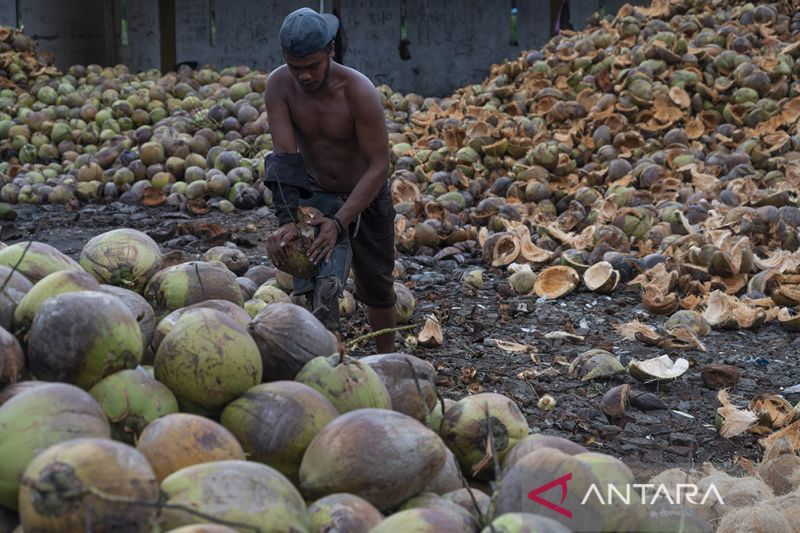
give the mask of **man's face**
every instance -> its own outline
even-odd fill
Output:
[[[307,56],[301,57],[292,56],[284,53],[284,58],[290,72],[295,79],[306,92],[312,92],[317,90],[323,85],[327,78],[329,72],[331,56],[333,52],[331,48]]]

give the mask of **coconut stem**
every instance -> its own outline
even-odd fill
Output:
[[[492,524],[490,523],[486,524],[486,518],[482,512],[467,481],[462,472],[460,468],[457,468],[457,473],[462,484],[462,485],[467,491],[470,497],[472,505],[477,513],[479,517],[479,522],[481,527],[488,527],[492,533],[497,533]]]
[[[413,328],[419,325],[415,323],[415,324],[392,328],[387,328],[365,334],[350,341],[345,344],[345,348],[348,350],[354,348],[358,344],[366,340],[388,333],[397,332]]]
[[[202,279],[199,272],[199,268],[197,263],[195,263],[194,266],[195,272],[201,292],[201,295],[204,300],[206,299],[206,296],[204,288],[202,281]]]
[[[27,253],[33,242],[34,241],[28,241],[28,242],[20,257],[16,263],[12,268],[5,280],[0,288],[0,293],[4,292],[5,289]]]

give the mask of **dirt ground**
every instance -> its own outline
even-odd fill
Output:
[[[495,391],[514,398],[529,420],[532,430],[564,436],[591,449],[621,457],[642,479],[672,466],[697,467],[707,461],[735,473],[737,457],[760,460],[762,451],[755,436],[747,434],[724,440],[714,428],[718,392],[704,385],[700,370],[709,363],[727,363],[739,369],[741,376],[731,395],[740,404],[760,393],[781,393],[783,388],[800,384],[800,368],[796,363],[800,348],[800,337],[771,324],[756,331],[716,331],[702,339],[708,350],[668,350],[624,340],[614,326],[635,319],[656,326],[665,320],[645,311],[635,290],[619,289],[608,298],[579,290],[560,300],[540,301],[535,297],[510,296],[499,271],[488,270],[486,284],[479,290],[464,288],[459,277],[468,267],[483,266],[479,250],[437,260],[430,256],[398,256],[405,269],[400,281],[411,287],[418,303],[412,320],[420,327],[398,334],[398,349],[431,361],[438,368],[440,390],[445,398],[459,399],[469,392]],[[150,208],[115,204],[89,205],[73,212],[57,206],[18,206],[18,219],[1,223],[0,240],[8,244],[31,239],[51,244],[75,259],[91,236],[123,226],[148,232],[167,252],[182,253],[186,259],[199,258],[209,247],[233,241],[247,254],[252,264],[268,264],[263,241],[275,222],[267,208],[224,215],[214,210],[206,216],[192,216],[173,208]],[[582,351],[600,347],[617,355],[625,366],[631,359],[645,359],[665,354],[688,359],[692,366],[679,380],[659,387],[646,386],[624,373],[604,382],[584,383],[567,376],[568,363]],[[668,408],[646,411],[629,406],[623,423],[611,424],[600,409],[600,399],[609,388],[627,382],[634,391],[654,393]],[[438,348],[425,348],[404,343],[403,337],[416,334],[429,314],[435,314],[444,330],[444,343]],[[345,323],[346,341],[368,331],[362,309]],[[550,393],[557,402],[554,410],[547,412],[536,407],[539,396]],[[525,351],[508,351],[495,341],[505,341],[529,346]],[[562,330],[574,336],[558,339],[545,335]],[[800,401],[800,393],[785,394],[792,405]],[[367,342],[354,353],[364,353],[375,348]],[[518,374],[528,370],[524,380]]]

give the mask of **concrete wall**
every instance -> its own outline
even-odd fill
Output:
[[[114,37],[117,51],[116,62],[128,65],[132,72],[146,70],[152,68],[160,68],[160,44],[158,0],[127,0],[126,5],[126,12],[128,28],[128,46],[123,46],[120,41],[120,27],[119,14],[114,22]]]
[[[406,22],[411,58],[407,62],[400,59],[401,2],[397,0],[339,0],[340,14],[347,41],[344,63],[361,71],[377,84],[387,83],[397,91],[443,96],[466,84],[482,82],[492,64],[517,57],[522,50],[539,48],[549,40],[550,0],[518,0],[517,45],[510,44],[511,0],[406,0]],[[133,72],[160,67],[159,0],[127,0],[128,46],[120,44],[119,0],[22,0],[22,14],[27,33],[38,39],[42,49],[55,53],[57,66],[63,68],[75,63],[126,64]],[[176,59],[178,63],[191,61],[223,67],[241,65],[268,71],[282,64],[277,35],[282,20],[287,13],[302,6],[319,9],[320,0],[215,0],[217,32],[216,46],[210,44],[209,0],[176,0]],[[570,0],[572,21],[576,29],[583,28],[592,12],[597,9],[598,0]],[[0,0],[0,22],[13,25],[16,19],[14,0]],[[614,15],[625,0],[606,0],[607,12]],[[332,11],[334,0],[324,0],[325,11]],[[647,4],[648,0],[629,0],[635,4]]]
[[[23,23],[26,33],[38,41],[40,49],[55,54],[55,65],[62,69],[77,63],[88,64],[94,63],[104,65],[111,64],[113,60],[112,11],[111,3],[104,0],[64,0],[57,2],[50,0],[24,0],[21,5]],[[0,3],[10,4],[13,13],[14,0],[2,0]]]
[[[236,65],[244,65],[264,70],[272,70],[283,63],[278,42],[278,31],[284,16],[290,12],[301,7],[318,8],[319,3],[312,0],[301,1],[293,0],[216,0],[217,46],[210,46],[209,9],[207,0],[176,0],[176,34],[177,62],[196,61],[201,65],[209,63],[219,68]]]
[[[9,26],[13,27],[16,26],[16,13],[15,2],[12,0],[4,0],[0,2],[0,26]]]

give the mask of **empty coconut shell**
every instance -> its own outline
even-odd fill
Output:
[[[579,275],[573,268],[566,266],[559,265],[546,268],[539,275],[534,285],[534,291],[537,296],[548,299],[554,299],[561,298],[575,289],[580,281]]]

